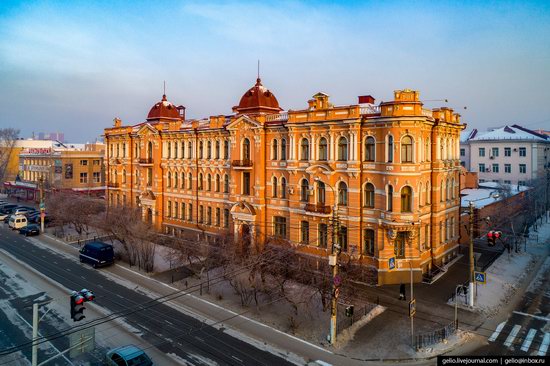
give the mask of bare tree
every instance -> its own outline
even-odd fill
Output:
[[[8,178],[7,175],[9,165],[19,133],[19,130],[12,128],[1,128],[0,131],[0,182],[4,182]]]

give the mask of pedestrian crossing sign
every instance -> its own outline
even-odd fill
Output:
[[[476,283],[480,283],[485,284],[487,279],[486,276],[486,272],[479,272],[475,271],[474,274],[475,281]]]

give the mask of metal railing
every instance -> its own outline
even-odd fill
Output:
[[[279,113],[266,115],[266,122],[281,121],[287,121],[288,119],[288,112],[281,112],[283,113]]]
[[[345,329],[350,327],[364,316],[366,316],[370,311],[374,309],[377,305],[372,303],[368,303],[363,306],[354,309],[354,313],[351,317],[339,315],[340,321],[337,322],[337,332],[340,333]],[[339,305],[339,310],[341,307]]]
[[[447,339],[456,332],[457,328],[455,321],[454,321],[444,327],[428,333],[416,335],[415,338],[415,346],[417,350],[440,343]]]
[[[360,107],[360,114],[363,115],[380,114],[381,112],[381,110],[380,106],[371,105],[367,105],[369,106]]]
[[[321,204],[313,204],[309,203],[305,205],[305,211],[312,212],[327,214],[330,214],[331,212],[331,207],[327,205]]]

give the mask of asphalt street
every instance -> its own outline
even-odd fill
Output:
[[[100,270],[95,270],[50,250],[34,245],[16,232],[12,231],[3,226],[0,247],[15,257],[51,279],[70,289],[88,288],[95,292],[97,305],[114,312],[122,312],[124,321],[142,333],[142,338],[163,352],[174,354],[193,365],[291,365],[288,361],[269,352],[260,349],[225,333],[223,328],[217,329],[181,312],[159,301],[153,301],[146,295],[130,289],[103,275]],[[134,311],[140,304],[147,304],[147,309]]]

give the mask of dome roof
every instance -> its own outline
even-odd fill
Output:
[[[239,105],[233,108],[239,113],[277,113],[282,111],[276,98],[269,90],[262,85],[260,77],[258,78],[256,84],[245,93],[240,100]]]
[[[147,120],[166,119],[181,119],[182,117],[180,113],[180,107],[176,107],[175,105],[168,101],[165,94],[164,94],[161,101],[155,104],[150,110],[147,117]]]

